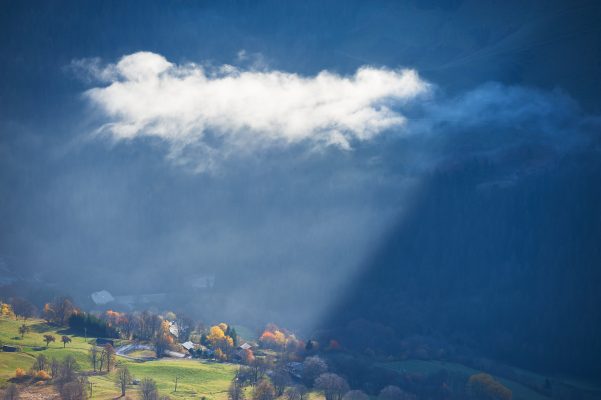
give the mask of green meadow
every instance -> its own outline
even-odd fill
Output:
[[[155,380],[161,394],[168,395],[175,399],[200,399],[204,397],[208,400],[225,400],[227,396],[227,389],[237,369],[237,365],[187,359],[164,359],[142,362],[138,362],[117,356],[117,367],[127,366],[135,379],[151,378]],[[0,352],[0,387],[6,385],[9,379],[14,377],[16,368],[29,369],[33,363],[36,355],[43,354],[50,358],[54,357],[61,359],[69,355],[74,356],[78,362],[82,371],[90,371],[91,367],[87,357],[90,345],[83,337],[67,334],[73,341],[64,347],[59,338],[66,333],[40,320],[28,320],[28,321],[0,318],[0,343],[21,346],[21,353]],[[92,392],[92,399],[116,399],[120,394],[115,382],[115,372],[89,376]],[[43,337],[44,333],[56,336],[57,342],[51,343],[47,349]],[[24,323],[30,327],[30,331],[22,339],[17,329]],[[134,399],[138,397],[136,384],[128,387],[127,396]],[[177,393],[175,389],[175,382],[176,376],[178,381]]]

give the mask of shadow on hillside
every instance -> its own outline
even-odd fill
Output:
[[[50,331],[52,328],[51,326],[45,323],[37,323],[29,326],[30,330],[33,332],[38,333],[42,333]]]
[[[62,335],[66,335],[83,336],[81,333],[70,328],[64,328],[56,331],[58,332],[57,333]]]

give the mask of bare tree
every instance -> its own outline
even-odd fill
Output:
[[[107,372],[110,372],[115,363],[116,359],[116,354],[115,350],[111,344],[107,342],[107,344],[103,346],[103,351],[102,353],[106,364]]]
[[[9,384],[8,386],[2,395],[2,399],[5,400],[18,400],[20,396],[20,394],[18,388],[15,384]]]
[[[341,400],[344,394],[349,391],[349,386],[345,379],[333,373],[324,373],[319,376],[315,381],[315,387],[323,392],[326,400]]]
[[[253,362],[250,365],[250,381],[253,386],[256,385],[259,380],[264,377],[268,368],[268,364],[264,359],[260,358],[255,358]]]
[[[67,297],[58,297],[54,299],[52,304],[52,308],[55,318],[55,322],[61,325],[65,325],[67,321],[71,315],[76,309],[71,298]]]
[[[305,400],[307,399],[308,389],[303,385],[296,385],[286,389],[284,394],[287,400]]]
[[[48,358],[43,354],[38,354],[34,363],[34,368],[36,371],[40,371],[45,370],[48,366]]]
[[[158,391],[157,386],[155,381],[150,378],[145,378],[141,381],[140,388],[140,396],[142,400],[158,400]]]
[[[65,382],[69,382],[74,381],[76,377],[76,373],[79,369],[79,366],[76,360],[72,355],[67,355],[60,364],[58,371],[58,376],[60,381]]]
[[[328,368],[326,363],[320,357],[316,356],[306,358],[303,364],[303,370],[302,377],[305,384],[310,387],[313,386],[315,379],[327,371]]]
[[[404,391],[397,386],[389,385],[381,390],[378,396],[378,400],[415,400],[416,396],[410,394]]]
[[[267,379],[262,379],[255,388],[253,392],[253,396],[252,400],[275,400],[275,390],[271,382]]]
[[[342,400],[369,400],[369,396],[362,391],[360,390],[352,390],[348,392],[343,396]]]
[[[82,381],[75,379],[64,384],[59,387],[60,392],[62,400],[83,400],[87,398],[85,383]]]
[[[94,372],[96,372],[97,365],[99,356],[99,350],[97,346],[96,345],[92,345],[88,352],[88,358],[90,361],[93,367]]]
[[[233,379],[228,389],[228,400],[245,400],[245,395],[244,388],[241,382],[236,378]]]
[[[117,378],[116,382],[121,391],[121,396],[125,398],[126,390],[127,386],[131,383],[131,375],[127,367],[122,367],[124,368],[119,369],[117,373]]]
[[[58,377],[58,375],[60,367],[60,363],[56,358],[52,358],[50,364],[50,369],[51,375],[53,379],[57,377]]]
[[[178,328],[178,339],[180,342],[184,342],[188,340],[194,326],[194,321],[190,318],[180,313],[176,319],[176,323]]]
[[[289,385],[291,380],[288,372],[284,370],[283,366],[279,366],[274,372],[271,378],[275,391],[276,397],[281,396],[288,385]]]

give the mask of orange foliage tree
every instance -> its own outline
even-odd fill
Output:
[[[466,386],[466,391],[470,399],[478,400],[482,399],[487,400],[512,400],[512,391],[494,379],[491,375],[484,373],[479,373],[470,377]]]

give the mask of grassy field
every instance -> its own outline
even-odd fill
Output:
[[[209,363],[196,360],[181,360],[163,359],[140,363],[122,360],[118,363],[122,366],[126,364],[134,378],[139,379],[147,377],[155,380],[161,393],[166,394],[175,399],[199,399],[203,397],[212,400],[223,400],[227,398],[226,392],[237,367],[230,364]],[[107,375],[99,375],[90,377],[90,381],[93,385],[93,399],[107,399],[116,397],[118,393],[115,384],[115,377],[114,373]],[[136,386],[132,385],[128,391],[128,396],[136,398]],[[178,390],[174,393],[175,377],[178,377]]]
[[[175,399],[199,399],[204,396],[209,400],[225,400],[227,389],[237,369],[235,365],[194,360],[166,359],[144,362],[136,362],[118,356],[118,365],[128,367],[136,380],[148,377],[156,381],[161,394],[166,394]],[[0,386],[4,386],[10,378],[14,377],[16,367],[29,370],[37,354],[45,354],[48,358],[55,357],[61,359],[69,355],[74,356],[83,370],[89,370],[90,366],[86,356],[90,346],[83,337],[68,335],[73,341],[64,348],[62,343],[51,343],[47,349],[43,340],[43,334],[52,334],[59,340],[64,333],[38,319],[25,322],[32,330],[21,339],[17,328],[24,323],[22,320],[0,318],[0,343],[12,345],[19,345],[23,352],[16,353],[0,352]],[[92,383],[93,399],[114,399],[120,394],[115,384],[115,373],[91,376],[88,380]],[[137,386],[131,386],[127,393],[128,397],[137,398]],[[174,392],[175,377],[178,377],[178,391]]]

